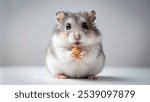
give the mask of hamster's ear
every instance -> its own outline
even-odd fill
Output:
[[[89,20],[90,22],[94,22],[96,18],[96,12],[93,10],[92,9],[89,13]]]
[[[64,11],[58,11],[56,14],[56,19],[58,23],[62,23],[64,21],[66,14]]]

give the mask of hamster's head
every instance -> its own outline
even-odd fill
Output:
[[[96,18],[96,12],[93,10],[89,11],[91,12],[83,12],[73,13],[69,12],[59,11],[56,13],[56,17],[57,25],[54,31],[55,35],[55,40],[59,41],[60,44],[65,45],[83,46],[88,46],[92,45],[101,41],[101,35],[99,31],[96,27],[94,23],[94,22]]]

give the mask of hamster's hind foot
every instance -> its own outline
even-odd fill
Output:
[[[88,79],[92,80],[96,80],[98,78],[94,75],[90,75],[89,74]]]
[[[66,75],[62,74],[58,74],[56,77],[59,79],[68,79],[68,77]]]

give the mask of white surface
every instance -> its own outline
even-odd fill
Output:
[[[15,84],[24,85],[38,85],[57,84],[69,84],[74,85],[78,84],[78,85],[82,84],[86,85],[93,84],[97,85],[98,84],[105,84],[109,85],[114,84],[126,84],[124,85],[133,84],[150,84],[150,68],[127,68],[127,67],[122,68],[116,67],[118,68],[106,67],[105,67],[103,71],[98,75],[98,79],[97,80],[79,79],[60,79],[52,78],[46,67],[6,67],[2,68],[1,66],[0,71],[0,84],[4,84],[5,85],[10,84],[17,85]]]

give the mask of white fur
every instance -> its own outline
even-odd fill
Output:
[[[81,41],[87,41],[86,43],[83,43],[83,47],[82,47],[85,53],[85,54],[81,60],[80,62],[75,61],[71,56],[71,52],[70,50],[63,47],[61,46],[69,46],[70,43],[74,41],[72,36],[68,37],[68,40],[63,40],[65,39],[59,38],[55,33],[52,38],[52,43],[54,47],[57,57],[57,58],[55,57],[50,53],[47,55],[46,60],[48,67],[48,68],[52,74],[53,75],[55,76],[59,74],[64,74],[68,76],[69,77],[83,77],[91,75],[95,75],[99,73],[102,69],[104,65],[104,62],[105,58],[103,54],[102,54],[98,57],[99,50],[97,50],[101,48],[97,45],[97,42],[100,42],[100,37],[96,38],[94,37],[93,39],[88,39],[83,36],[82,35]],[[85,47],[84,45],[88,45],[92,43],[93,45]],[[88,40],[90,41],[89,43]]]

